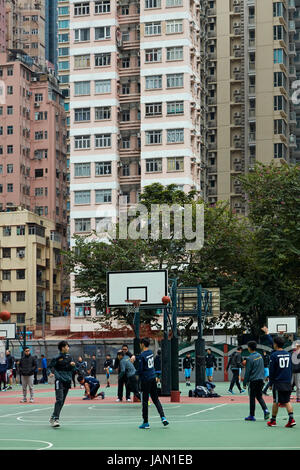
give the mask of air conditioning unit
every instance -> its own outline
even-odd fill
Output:
[[[240,95],[241,91],[240,93],[240,90],[234,90],[234,95]]]
[[[35,102],[34,106],[35,108],[39,108],[40,106],[41,105],[37,102]]]
[[[239,112],[235,112],[234,115],[235,118],[239,118],[241,115],[241,113]]]
[[[234,135],[234,139],[235,141],[239,141],[241,137],[239,136],[241,135]]]
[[[240,27],[240,23],[236,22],[233,24],[234,29],[235,28],[239,28]]]
[[[234,6],[240,5],[240,0],[234,0],[233,3]]]
[[[19,251],[18,255],[20,259],[21,258],[24,258],[25,254],[25,252],[23,251]]]

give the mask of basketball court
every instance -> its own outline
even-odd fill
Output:
[[[153,404],[149,407],[150,430],[137,429],[142,421],[140,403],[116,402],[116,385],[108,389],[102,388],[106,395],[105,400],[99,399],[83,401],[83,390],[78,387],[70,390],[60,418],[61,428],[52,428],[48,422],[55,402],[53,385],[39,385],[35,387],[35,403],[19,404],[22,397],[21,386],[15,385],[12,391],[0,393],[0,450],[162,450],[300,450],[300,404],[293,401],[295,419],[299,425],[286,430],[287,414],[284,408],[279,410],[277,428],[269,428],[264,420],[259,405],[256,414],[257,422],[245,422],[244,418],[249,415],[249,409],[247,392],[243,394],[229,395],[228,390],[229,383],[217,383],[217,390],[221,398],[188,398],[188,387],[180,383],[181,395],[181,403],[171,403],[168,397],[161,398],[166,416],[170,424],[164,428]],[[270,395],[265,399],[270,409],[272,400]]]

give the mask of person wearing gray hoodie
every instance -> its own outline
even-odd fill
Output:
[[[270,415],[266,404],[263,398],[262,393],[264,381],[264,364],[263,357],[256,350],[258,344],[254,341],[248,341],[248,347],[249,355],[246,360],[246,367],[245,374],[243,382],[243,387],[246,388],[248,384],[249,390],[250,412],[249,416],[244,419],[247,421],[255,421],[255,400],[258,401],[264,413],[264,419],[268,419]]]
[[[117,355],[118,358],[120,362],[119,365],[119,379],[121,379],[125,377],[127,386],[130,391],[134,393],[135,397],[139,400],[140,400],[140,394],[138,388],[138,384],[136,376],[136,370],[133,364],[130,360],[130,356],[124,355],[123,351],[119,351]]]

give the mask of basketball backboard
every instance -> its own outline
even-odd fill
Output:
[[[297,317],[295,316],[288,316],[286,317],[268,317],[267,319],[267,323],[268,329],[270,334],[293,334],[297,333],[298,326]]]
[[[16,337],[16,324],[14,323],[5,323],[0,321],[0,338],[11,339],[15,339]]]
[[[159,307],[164,305],[162,302],[162,297],[168,294],[168,274],[167,270],[149,270],[147,271],[131,271],[109,272],[107,274],[107,306],[113,308],[129,307],[128,306],[127,300],[141,300],[140,308],[151,307]]]

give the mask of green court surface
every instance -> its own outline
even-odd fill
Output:
[[[223,397],[210,400],[193,399],[192,403],[171,403],[169,399],[163,398],[163,406],[170,425],[164,428],[153,404],[149,407],[149,420],[151,429],[141,430],[137,428],[142,422],[140,403],[115,402],[116,387],[105,389],[107,399],[103,400],[82,401],[83,389],[71,389],[61,415],[61,428],[51,428],[49,422],[54,403],[54,392],[51,385],[36,386],[36,404],[20,404],[21,386],[14,386],[7,404],[6,393],[0,392],[0,450],[7,450],[170,450],[300,450],[300,405],[293,402],[295,419],[299,424],[290,430],[284,427],[287,422],[287,414],[285,409],[279,409],[277,428],[268,428],[263,418],[261,408],[257,405],[256,422],[245,422],[244,419],[249,413],[248,397],[244,395],[242,404],[239,394],[232,397],[228,395],[228,383],[217,384],[217,391]],[[188,389],[181,383],[182,397],[187,397]],[[271,397],[268,397],[268,406],[271,411]],[[5,396],[6,404],[2,404]]]

